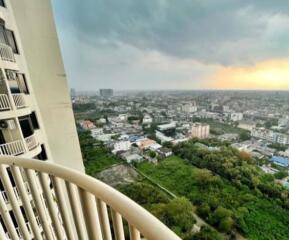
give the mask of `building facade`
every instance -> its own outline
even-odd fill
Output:
[[[208,124],[200,123],[194,123],[192,126],[191,133],[191,137],[194,138],[204,139],[209,137],[210,131],[210,126]]]
[[[73,168],[81,172],[84,170],[69,94],[53,19],[50,0],[0,0],[0,7],[0,155],[33,159],[41,161],[48,161]],[[34,235],[29,227],[24,231],[20,231],[19,227],[28,218],[15,183],[15,175],[10,171],[1,169],[0,200],[1,205],[0,220],[0,231],[6,235],[7,239],[15,239],[15,236],[9,236],[7,226],[14,225],[19,239],[32,239]],[[5,180],[6,171],[10,183],[2,181],[2,176]],[[43,194],[39,188],[40,201],[44,201]],[[10,184],[14,192],[7,191]],[[9,212],[10,218],[4,217]],[[5,203],[6,211],[2,211]],[[49,209],[43,209],[47,214]],[[23,213],[23,218],[18,216]],[[48,219],[47,225],[51,224]]]

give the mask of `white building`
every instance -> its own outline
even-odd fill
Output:
[[[113,152],[115,153],[122,152],[130,150],[131,146],[131,142],[129,141],[118,141],[120,142],[116,142],[114,145],[114,147]]]
[[[182,111],[189,113],[192,113],[197,112],[198,109],[196,104],[195,102],[193,103],[184,104],[182,107]]]
[[[289,117],[287,116],[283,118],[280,118],[278,121],[278,126],[283,127],[288,127],[289,125]]]
[[[196,138],[204,139],[209,137],[210,131],[210,126],[208,124],[200,123],[195,123],[192,125],[191,132],[191,137]]]
[[[237,122],[235,121],[241,121],[243,118],[243,113],[231,113],[230,116],[231,121]]]
[[[254,128],[251,133],[252,137],[258,138],[266,140],[270,142],[277,143],[285,145],[288,145],[289,143],[289,137],[288,135],[276,132],[263,128]]]
[[[94,128],[90,130],[91,134],[91,136],[94,138],[98,138],[96,137],[103,134],[103,128]]]
[[[50,1],[44,0],[0,0],[0,155],[3,157],[7,156],[24,159],[34,159],[36,165],[38,161],[47,161],[52,162],[84,172],[84,168],[72,110],[72,106],[55,29]],[[2,234],[6,234],[6,239],[41,239],[39,235],[44,235],[45,226],[36,233],[33,228],[34,238],[31,230],[23,228],[27,220],[40,204],[34,200],[34,205],[30,205],[30,216],[28,209],[28,200],[38,194],[40,200],[47,196],[43,189],[39,187],[34,193],[28,192],[25,199],[21,199],[21,187],[16,185],[16,179],[26,179],[21,182],[28,185],[30,176],[23,177],[21,173],[7,171],[5,166],[0,174],[0,198],[1,206],[0,239],[4,239]],[[52,227],[52,220],[47,218],[45,223],[47,227]],[[48,214],[49,210],[43,207],[43,215]],[[48,187],[49,192],[55,191]],[[49,183],[48,178],[43,182]],[[39,219],[41,213],[37,212]]]
[[[246,130],[251,131],[256,127],[256,124],[252,122],[246,121],[240,121],[238,125],[238,129],[239,128]]]
[[[156,135],[156,138],[161,141],[161,143],[169,142],[173,141],[173,138],[169,137],[165,135],[161,132],[157,131],[155,131]]]
[[[143,118],[143,119],[142,123],[145,124],[151,124],[153,121],[152,117],[149,115],[145,115]]]

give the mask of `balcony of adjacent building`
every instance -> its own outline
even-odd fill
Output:
[[[88,240],[92,239],[97,240],[123,240],[127,239],[134,240],[139,240],[143,239],[152,240],[179,240],[181,239],[157,219],[136,203],[124,195],[107,185],[89,176],[68,168],[48,162],[26,159],[17,157],[0,156],[0,179],[2,183],[1,189],[6,193],[0,195],[0,239],[53,239],[74,240],[81,239]],[[11,212],[8,204],[13,206]],[[18,204],[20,200],[23,204]]]
[[[29,93],[28,88],[26,82],[25,75],[13,70],[5,69],[5,75],[3,70],[0,68],[0,119],[19,116],[23,115],[28,114],[30,110],[29,107],[31,102]]]
[[[33,119],[34,115],[28,115],[23,117],[12,119],[0,120],[0,155],[15,156],[21,156],[28,157],[32,158],[36,156],[41,152],[41,148],[39,138],[39,131],[36,125],[35,119]]]
[[[7,28],[6,25],[5,19],[6,14],[3,14],[3,8],[0,8],[0,60],[2,60],[2,64],[1,65],[8,69],[18,70],[18,66],[16,62],[16,55],[19,54],[16,39],[12,30]]]

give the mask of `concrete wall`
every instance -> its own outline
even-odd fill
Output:
[[[52,9],[50,0],[10,0],[14,13],[21,40],[33,90],[41,115],[53,161],[60,164],[82,171],[84,170],[80,148],[76,130],[70,97],[59,45],[53,17]]]

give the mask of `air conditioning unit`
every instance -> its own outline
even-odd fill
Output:
[[[0,123],[0,129],[8,129],[12,130],[16,129],[16,125],[15,121],[11,119],[12,120],[1,120]]]
[[[12,120],[6,120],[8,127],[8,129],[12,130],[16,129],[16,125],[15,121],[11,119]]]

